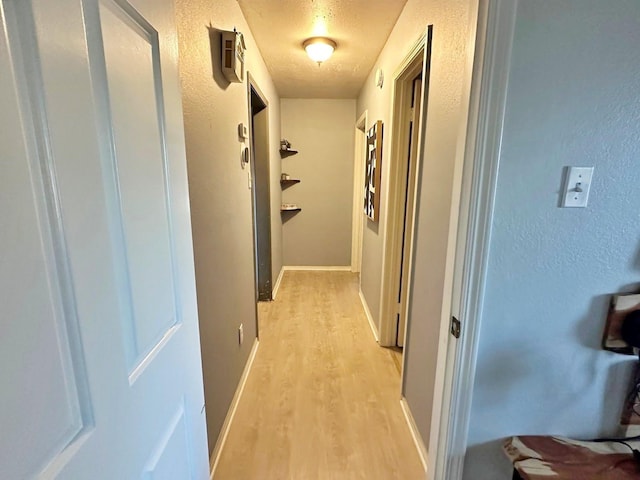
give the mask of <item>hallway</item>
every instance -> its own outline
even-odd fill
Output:
[[[359,299],[357,275],[348,272],[286,271],[276,301],[259,304],[260,345],[214,476],[215,480],[296,480],[329,479],[408,480],[424,478],[424,471],[400,406],[400,379],[390,351],[379,347],[373,338]]]

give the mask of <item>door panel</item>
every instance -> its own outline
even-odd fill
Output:
[[[190,478],[190,464],[188,450],[188,440],[184,414],[184,409],[181,407],[178,412],[168,424],[167,430],[158,443],[154,451],[152,456],[147,463],[143,479],[147,480],[172,480],[184,478]]]
[[[44,148],[38,153],[38,145],[33,141],[28,145],[21,139],[28,134],[33,140],[34,130],[23,131],[20,127],[20,107],[15,88],[17,80],[11,68],[3,69],[7,74],[0,75],[0,103],[4,119],[0,133],[3,159],[0,163],[0,253],[0,304],[2,308],[2,334],[0,342],[0,383],[3,387],[0,414],[0,478],[30,478],[40,472],[89,425],[91,407],[85,392],[86,378],[81,349],[77,341],[78,329],[72,288],[65,275],[68,268],[62,231],[56,217],[56,208],[52,194],[51,159]],[[10,65],[10,54],[4,35],[0,41],[0,66]],[[24,428],[25,420],[39,425],[37,433]],[[19,451],[19,446],[29,444],[28,458]]]
[[[100,2],[100,14],[104,48],[115,161],[113,167],[115,173],[117,198],[111,199],[119,206],[121,226],[123,241],[123,254],[129,287],[130,311],[128,337],[131,371],[150,352],[177,321],[169,222],[167,210],[168,200],[165,184],[164,124],[157,105],[162,105],[162,91],[155,86],[161,84],[158,37],[156,31],[134,12],[127,12],[120,6],[110,0]]]
[[[3,334],[0,338],[0,431],[0,478],[119,479],[152,478],[208,479],[208,465],[184,145],[172,5],[170,0],[103,1],[91,0],[0,0],[0,149],[0,298]]]

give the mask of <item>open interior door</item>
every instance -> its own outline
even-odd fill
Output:
[[[410,109],[408,109],[408,116],[409,128],[407,129],[408,137],[406,180],[404,187],[404,201],[400,269],[400,278],[398,298],[398,322],[396,338],[397,347],[403,347],[406,333],[407,318],[408,287],[410,276],[414,225],[416,193],[415,189],[418,166],[418,157],[420,101],[422,93],[422,75],[418,75],[413,81]]]
[[[0,231],[0,297],[2,334],[0,338],[0,479],[40,478],[125,480],[136,479],[208,479],[204,407],[180,93],[177,69],[177,48],[172,0],[0,0]]]

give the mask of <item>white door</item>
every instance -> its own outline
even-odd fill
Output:
[[[41,478],[108,480],[156,479],[175,480],[208,478],[207,450],[187,184],[173,8],[170,0],[0,0],[0,346],[0,478],[10,480]]]

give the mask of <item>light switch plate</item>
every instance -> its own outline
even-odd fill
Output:
[[[238,126],[238,135],[240,139],[247,139],[248,137],[248,129],[246,125],[244,123],[240,123]]]
[[[567,167],[566,181],[563,192],[563,199],[562,206],[567,208],[586,207],[588,202],[589,195],[594,167]]]

